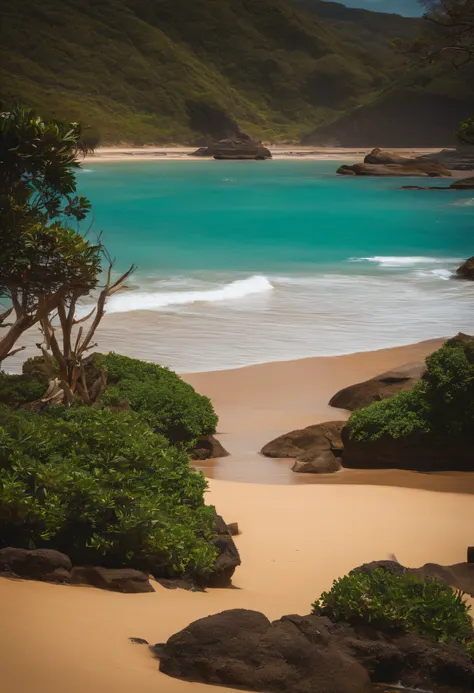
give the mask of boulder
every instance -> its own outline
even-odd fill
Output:
[[[261,142],[257,142],[241,132],[238,136],[223,139],[205,148],[201,147],[190,155],[195,156],[208,156],[217,159],[242,159],[259,160],[272,159],[272,154]]]
[[[150,583],[148,574],[131,568],[115,569],[106,568],[99,566],[86,566],[84,567],[73,567],[71,575],[71,584],[78,584],[89,585],[101,589],[125,593],[137,593],[154,592],[154,589]]]
[[[474,281],[474,256],[469,258],[456,269],[455,278],[469,280]]]
[[[393,152],[387,150],[383,150],[379,148],[375,148],[368,154],[364,157],[364,163],[380,165],[381,164],[398,164],[405,165],[414,162],[413,158],[401,156]]]
[[[197,442],[195,447],[190,454],[191,459],[196,460],[204,460],[214,458],[219,458],[228,456],[229,454],[215,437],[211,435],[207,436],[202,436]]]
[[[377,569],[381,569],[393,575],[397,576],[401,576],[406,572],[406,568],[399,563],[395,560],[381,560],[379,561],[373,561],[369,563],[364,564],[354,569],[350,572],[356,572],[371,573]]]
[[[459,179],[450,184],[450,189],[463,190],[474,190],[474,177],[471,177],[463,179]]]
[[[237,536],[241,533],[237,522],[235,522],[227,524],[227,528],[231,536]]]
[[[366,381],[349,386],[336,393],[329,402],[330,406],[351,411],[366,407],[374,402],[389,398],[398,392],[409,390],[421,379],[426,369],[425,362],[414,362],[403,365]]]
[[[221,516],[216,515],[215,526],[216,537],[213,542],[218,551],[218,555],[213,568],[211,572],[204,575],[198,576],[198,582],[200,586],[205,586],[219,588],[229,587],[235,570],[241,563],[240,555],[230,533],[226,524]]]
[[[351,439],[347,426],[342,429],[342,440],[344,447],[342,463],[345,468],[372,469],[400,469],[421,472],[460,471],[474,471],[474,446],[472,442],[466,441],[449,441],[442,437],[418,432],[405,437],[395,438],[385,435],[375,440],[357,440]]]
[[[197,620],[164,643],[154,646],[153,651],[160,660],[160,671],[171,676],[191,681],[263,692],[322,693],[369,693],[374,690],[371,681],[426,690],[438,693],[464,693],[474,690],[474,663],[461,647],[433,642],[394,629],[383,631],[370,626],[358,628],[345,623],[332,623],[328,618],[315,614],[304,616],[290,615],[272,623],[260,612],[235,609]]]
[[[54,550],[48,549],[40,549],[30,550],[19,548],[7,547],[0,550],[0,576],[11,577],[57,583],[68,583],[70,580],[72,565],[69,557],[64,554]]]
[[[292,431],[277,438],[265,445],[260,452],[265,456],[275,458],[295,458],[296,461],[292,471],[306,473],[330,473],[340,470],[339,459],[342,453],[341,430],[346,423],[340,420],[333,422],[327,422],[307,427],[304,429]]]
[[[338,174],[347,175],[352,171],[353,174],[358,176],[407,177],[447,177],[451,176],[451,172],[440,164],[429,162],[414,162],[407,164],[375,164],[363,163],[355,164],[350,166],[346,165],[340,167],[337,172]]]
[[[190,681],[244,689],[250,691],[305,693],[371,693],[372,689],[368,675],[360,665],[332,642],[322,623],[324,619],[308,616],[308,623],[300,623],[299,617],[287,617],[272,623],[260,612],[241,609],[234,609],[198,620],[170,638],[164,646],[155,649],[160,655],[160,670],[167,675]]]

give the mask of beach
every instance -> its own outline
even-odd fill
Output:
[[[472,543],[472,519],[474,515],[474,474],[420,474],[396,471],[371,472],[347,471],[327,477],[292,474],[290,460],[268,460],[257,455],[262,445],[276,435],[320,421],[346,418],[348,413],[329,408],[327,402],[338,389],[406,363],[420,360],[439,346],[441,339],[414,345],[352,355],[306,359],[184,376],[198,391],[211,397],[220,419],[218,437],[232,456],[204,465],[210,478],[208,499],[228,522],[238,521],[242,534],[235,539],[243,560],[234,577],[234,588],[197,593],[166,589],[155,583],[154,594],[122,595],[84,587],[72,587],[1,579],[2,627],[0,634],[0,658],[3,684],[9,693],[59,693],[65,686],[73,693],[99,690],[105,693],[208,693],[216,688],[174,680],[158,673],[158,664],[144,646],[130,644],[128,637],[146,638],[151,644],[161,642],[193,620],[228,608],[249,608],[263,611],[272,619],[287,613],[308,613],[312,603],[336,578],[363,562],[395,556],[403,564],[415,568],[427,562],[450,564],[465,560],[466,547]]]

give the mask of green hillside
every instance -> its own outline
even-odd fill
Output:
[[[1,98],[6,104],[21,101],[39,108],[43,114],[78,119],[97,128],[107,143],[199,143],[224,133],[231,117],[247,132],[267,141],[294,141],[333,122],[390,89],[400,69],[399,60],[385,46],[390,35],[411,35],[419,21],[343,8],[338,4],[307,0],[145,0],[24,0],[9,3],[2,9],[0,61]]]

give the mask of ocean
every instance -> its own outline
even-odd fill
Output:
[[[156,361],[181,372],[225,369],[258,363],[322,355],[335,355],[400,345],[435,337],[449,336],[461,331],[474,333],[474,283],[452,280],[452,273],[462,260],[474,253],[474,192],[399,190],[401,184],[433,184],[426,180],[337,177],[337,161],[289,160],[238,162],[189,160],[86,164],[78,174],[80,192],[90,197],[93,207],[92,229],[103,232],[104,243],[116,260],[115,271],[124,271],[132,261],[139,267],[129,282],[129,289],[112,297],[107,306],[109,322],[123,332],[118,351]]]

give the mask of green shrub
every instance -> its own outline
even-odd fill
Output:
[[[116,354],[112,352],[101,359],[108,374],[109,385],[102,397],[103,405],[116,406],[125,401],[152,427],[155,432],[163,435],[173,444],[190,449],[200,436],[215,433],[217,418],[209,398],[198,394],[191,385],[185,382],[174,372],[166,368],[150,363]]]
[[[422,581],[412,574],[394,575],[379,568],[371,572],[353,571],[346,576],[335,581],[330,592],[324,592],[313,605],[313,612],[325,615],[335,622],[344,621],[354,625],[369,624],[382,629],[392,628],[419,635],[442,643],[456,641],[463,644],[469,649],[473,647],[474,637],[472,622],[469,613],[470,607],[464,602],[462,593],[455,591],[432,578]]]
[[[474,440],[474,341],[457,337],[448,341],[438,350],[426,359],[427,370],[425,376],[409,391],[398,393],[390,399],[375,403],[366,408],[353,412],[347,424],[349,429],[351,438],[358,441],[374,441],[385,435],[395,439],[417,434],[431,434],[445,438],[460,438]]]
[[[0,371],[0,403],[10,407],[15,408],[23,404],[37,400],[43,396],[47,388],[47,383],[46,379],[39,379],[24,375],[10,375]]]
[[[215,550],[210,545],[215,510],[204,505],[203,495],[206,489],[205,477],[190,470],[187,455],[170,446],[164,438],[155,434],[141,418],[132,412],[118,413],[84,407],[68,409],[60,405],[41,415],[23,411],[0,410],[0,544],[29,548],[48,547],[63,551],[77,564],[94,563],[113,567],[127,565],[152,571],[161,575],[192,574],[209,570],[215,558]]]

